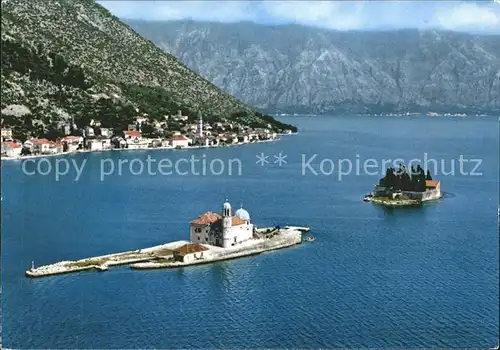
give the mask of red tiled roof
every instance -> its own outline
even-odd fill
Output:
[[[133,130],[131,131],[124,131],[124,133],[126,136],[135,137],[141,137],[141,132],[137,131],[133,131]]]
[[[232,226],[236,226],[241,225],[246,223],[246,221],[238,217],[232,217]]]
[[[426,180],[426,187],[431,188],[435,188],[439,186],[440,182],[436,180]]]
[[[214,223],[220,219],[221,219],[221,215],[211,212],[206,212],[193,221],[191,221],[191,224],[204,225],[209,225]]]
[[[71,136],[66,136],[62,139],[65,140],[79,140],[82,138],[79,136],[75,136],[69,135]]]
[[[191,222],[191,224],[202,225],[211,225],[216,223],[222,220],[222,216],[216,213],[211,212],[207,212]],[[241,225],[246,223],[246,221],[238,217],[233,216],[232,218],[231,216],[231,222],[232,226],[236,226]]]
[[[182,141],[188,140],[190,139],[183,135],[175,135],[171,137],[171,140]]]
[[[32,144],[39,144],[37,145],[44,144],[49,144],[49,140],[48,140],[44,138],[42,139],[36,139],[30,140],[34,143]]]
[[[13,148],[18,148],[23,147],[19,144],[14,142],[5,142],[3,143]]]
[[[195,253],[209,250],[209,249],[200,244],[196,243],[190,243],[182,246],[174,250],[174,254],[175,253],[180,256],[184,256],[191,253]]]

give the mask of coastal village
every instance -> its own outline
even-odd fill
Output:
[[[161,121],[150,120],[147,114],[138,115],[134,119],[134,123],[129,125],[127,130],[115,130],[104,127],[99,120],[91,120],[89,124],[83,128],[78,129],[74,123],[68,122],[60,123],[59,128],[63,136],[53,140],[45,138],[30,138],[23,142],[13,137],[12,129],[6,125],[2,125],[1,132],[1,153],[2,159],[21,159],[26,157],[56,155],[79,152],[96,152],[112,150],[130,150],[164,148],[170,148],[174,149],[227,146],[277,140],[279,135],[269,126],[262,128],[254,128],[230,121],[211,123],[204,121],[200,113],[195,123],[189,121],[189,118],[178,111],[176,115],[166,116]],[[292,134],[291,130],[284,130],[283,134]]]

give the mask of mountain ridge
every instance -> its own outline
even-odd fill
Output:
[[[273,112],[332,114],[366,112],[424,112],[428,111],[447,112],[496,112],[500,110],[500,50],[495,43],[500,41],[500,35],[493,34],[477,35],[450,31],[405,29],[397,30],[343,32],[298,25],[266,25],[249,22],[235,23],[218,23],[187,20],[175,21],[148,21],[126,20],[134,29],[166,51],[175,55],[190,68],[246,103],[264,111]]]
[[[138,112],[145,113],[155,120],[174,113],[179,109],[193,119],[200,110],[207,119],[217,120],[226,118],[246,124],[271,125],[273,129],[280,130],[288,126],[256,112],[251,108],[222,90],[187,67],[176,58],[157,47],[150,41],[141,37],[136,31],[93,0],[48,0],[43,2],[23,0],[2,1],[2,123],[14,127],[15,134],[25,137],[31,134],[42,136],[54,128],[56,123],[73,118],[79,127],[87,125],[91,118],[101,120],[106,127],[124,128]]]

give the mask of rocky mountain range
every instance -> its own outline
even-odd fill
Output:
[[[1,97],[2,124],[13,127],[14,135],[22,139],[29,135],[42,136],[54,129],[57,123],[66,120],[74,120],[79,127],[87,125],[90,119],[102,120],[103,127],[124,128],[139,113],[146,113],[153,119],[173,114],[179,109],[189,116],[195,118],[199,110],[208,119],[231,119],[247,125],[270,125],[276,130],[289,127],[271,118],[256,112],[217,87],[188,68],[172,55],[165,52],[141,36],[93,0],[1,0],[1,42],[2,46]]]
[[[248,22],[234,23],[216,23],[187,21],[148,21],[126,20],[136,31],[179,59],[189,67],[222,89],[248,104],[264,111],[276,113],[370,113],[404,111],[417,112],[431,111],[440,112],[470,112],[497,113],[500,109],[500,35],[476,35],[445,31],[430,30],[354,31],[342,32],[296,25],[268,26]]]

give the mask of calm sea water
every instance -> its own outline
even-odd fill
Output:
[[[2,162],[2,288],[3,346],[11,348],[128,348],[339,347],[490,347],[497,344],[499,319],[498,236],[497,206],[499,189],[498,118],[435,118],[417,117],[300,117],[285,119],[300,126],[301,133],[274,143],[210,150],[113,152],[78,155],[67,159],[87,162],[80,180],[74,181],[75,171],[57,181],[51,176],[26,176],[21,172],[21,162]],[[188,221],[207,210],[219,210],[226,197],[238,208],[241,201],[257,225],[293,224],[310,226],[317,241],[277,252],[210,265],[172,270],[134,271],[126,267],[111,269],[104,273],[81,273],[32,280],[23,276],[33,259],[37,265],[141,248],[188,237]],[[311,164],[318,171],[322,159],[358,158],[362,164],[365,159],[423,158],[426,152],[429,158],[445,159],[447,172],[453,158],[481,158],[480,176],[439,176],[445,196],[441,202],[410,209],[390,210],[360,201],[380,176],[350,175],[339,181],[337,172],[327,175],[302,174],[301,157],[317,156]],[[100,159],[167,158],[173,160],[194,155],[210,160],[237,158],[242,162],[242,176],[168,176],[132,175],[127,171],[100,181]],[[254,163],[261,152],[271,157],[265,167]],[[287,155],[287,165],[272,164],[278,152]],[[331,161],[324,161],[323,171],[329,172]]]

